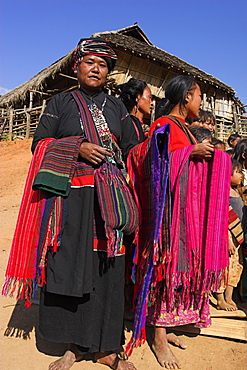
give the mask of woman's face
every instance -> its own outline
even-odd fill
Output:
[[[94,93],[98,90],[105,84],[108,72],[108,67],[106,62],[103,58],[93,55],[85,55],[80,63],[77,68],[77,77],[80,85],[83,90],[90,94]]]
[[[137,105],[140,112],[145,116],[150,114],[153,106],[152,97],[151,91],[149,87],[146,87],[143,92],[143,95],[138,97],[137,100]]]
[[[195,84],[195,89],[187,93],[187,98],[186,96],[187,103],[185,107],[186,107],[187,111],[187,116],[190,117],[194,118],[198,116],[201,104],[202,99],[201,92],[199,85]]]

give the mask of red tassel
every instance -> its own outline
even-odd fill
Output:
[[[25,307],[30,308],[32,304],[29,298],[26,298],[25,303]]]
[[[132,352],[133,352],[134,345],[133,340],[133,336],[132,336],[124,351],[127,355],[127,356],[131,356]]]

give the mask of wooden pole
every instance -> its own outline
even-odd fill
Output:
[[[30,98],[29,105],[29,109],[32,109],[33,101],[33,93],[34,92],[30,91]]]
[[[156,102],[157,104],[156,99],[153,99],[153,108],[151,112],[151,116],[150,123],[151,124],[154,122],[155,118],[155,114]]]
[[[41,113],[40,114],[39,119],[40,119],[45,109],[46,105],[46,100],[44,99],[42,103]]]
[[[235,129],[235,132],[238,132],[239,130],[239,123],[237,114],[236,109],[236,107],[234,103],[232,107],[233,109],[233,117]]]
[[[26,107],[25,105],[24,110],[26,118],[26,133],[25,138],[28,139],[30,135],[30,113],[27,112]]]
[[[13,108],[10,108],[10,112],[9,125],[9,138],[8,138],[11,142],[12,140],[13,126],[13,122],[14,112]]]

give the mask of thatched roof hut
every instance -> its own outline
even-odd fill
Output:
[[[194,76],[200,85],[203,93],[203,108],[212,110],[215,114],[218,121],[230,126],[234,123],[237,129],[241,123],[241,117],[245,111],[242,103],[236,96],[234,89],[215,77],[195,67],[175,56],[168,53],[152,44],[141,28],[136,24],[116,31],[109,31],[93,34],[91,37],[102,36],[108,39],[118,54],[118,60],[115,68],[110,77],[106,87],[109,93],[116,94],[118,85],[123,83],[132,77],[143,79],[148,83],[155,99],[158,100],[164,96],[164,89],[166,82],[176,75],[181,74],[188,74]],[[25,107],[31,109],[45,105],[48,100],[55,94],[62,91],[69,91],[77,88],[77,81],[72,70],[73,62],[73,49],[68,54],[40,72],[28,81],[4,95],[0,99],[0,107],[7,109],[11,107],[16,110]]]

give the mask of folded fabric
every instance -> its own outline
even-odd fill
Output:
[[[76,137],[68,137],[60,139],[50,143],[47,147],[44,159],[42,163],[39,171],[33,183],[33,190],[44,190],[50,192],[54,195],[62,196],[65,197],[69,195],[72,180],[79,154],[80,145],[83,139],[82,137]]]

